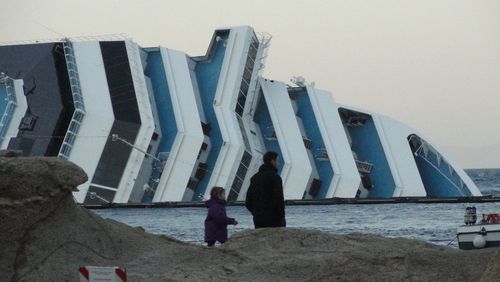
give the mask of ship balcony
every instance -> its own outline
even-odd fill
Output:
[[[370,174],[373,167],[373,165],[371,163],[357,160],[355,160],[356,165],[359,172],[363,173]]]
[[[312,140],[306,137],[303,137],[304,146],[308,149],[310,150],[312,146]]]
[[[269,135],[265,136],[266,139],[272,141],[276,141],[277,139],[276,133],[274,130],[271,135]]]
[[[318,148],[318,152],[315,156],[316,159],[320,161],[329,161],[329,156],[327,150],[326,152],[326,148]]]

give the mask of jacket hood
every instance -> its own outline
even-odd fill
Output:
[[[225,205],[225,203],[226,201],[221,200],[214,198],[210,198],[210,199],[206,201],[205,205],[209,208],[212,206],[217,205]]]

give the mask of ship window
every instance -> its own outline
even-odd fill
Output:
[[[33,130],[34,127],[37,119],[35,116],[29,115],[24,117],[23,117],[20,124],[18,129],[21,130]]]
[[[309,191],[309,195],[316,197],[319,192],[321,185],[321,180],[317,179],[313,179],[313,180],[310,187]]]

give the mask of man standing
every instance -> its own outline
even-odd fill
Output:
[[[281,177],[277,173],[277,162],[278,154],[270,151],[264,154],[263,159],[264,163],[260,166],[259,170],[251,179],[249,188],[247,192],[245,205],[253,216],[255,228],[272,227],[286,227],[285,215],[285,211],[282,181]]]

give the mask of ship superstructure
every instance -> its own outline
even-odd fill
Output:
[[[182,52],[163,47],[142,47],[124,36],[77,38],[18,43],[0,44],[0,148],[20,150],[28,156],[57,156],[76,163],[85,170],[90,179],[73,194],[77,202],[99,204],[112,203],[198,201],[208,198],[211,186],[223,186],[229,202],[244,200],[250,179],[262,163],[262,155],[269,150],[276,151],[280,156],[278,168],[283,180],[285,199],[428,197],[480,196],[480,192],[463,170],[435,144],[415,130],[389,117],[337,103],[330,92],[316,88],[301,77],[294,78],[291,85],[262,77],[262,72],[271,38],[269,34],[255,32],[249,26],[216,29],[205,55],[192,57]]]

